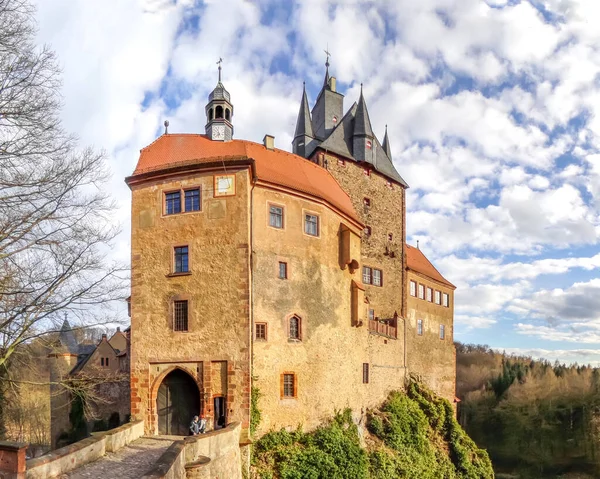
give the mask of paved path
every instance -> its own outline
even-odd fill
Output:
[[[114,479],[133,479],[142,477],[154,464],[173,442],[172,440],[147,437],[143,437],[133,442],[127,446],[120,449],[117,452],[108,454],[97,460],[61,476],[60,479],[87,479],[91,478]]]

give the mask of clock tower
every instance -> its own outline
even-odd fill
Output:
[[[221,64],[222,60],[218,61],[219,66],[218,69],[219,73],[218,82],[215,88],[208,96],[208,103],[205,108],[207,118],[207,122],[205,128],[206,135],[212,140],[219,141],[231,141],[233,134],[233,126],[231,122],[233,114],[233,106],[230,101],[230,94],[225,88],[221,81]]]

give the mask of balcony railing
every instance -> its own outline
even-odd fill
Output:
[[[397,337],[397,318],[391,318],[389,319],[377,319],[368,321],[368,328],[370,332],[384,336],[396,339]]]

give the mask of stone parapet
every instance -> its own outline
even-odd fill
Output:
[[[0,479],[21,479],[25,478],[26,462],[26,454],[27,444],[14,442],[0,441]]]

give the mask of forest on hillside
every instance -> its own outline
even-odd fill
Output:
[[[505,477],[533,478],[537,479],[561,477],[600,477],[600,369],[585,365],[566,365],[520,356],[507,355],[483,346],[457,344],[457,394],[461,401],[459,408],[459,422],[478,446],[487,449],[497,474],[517,474]]]

